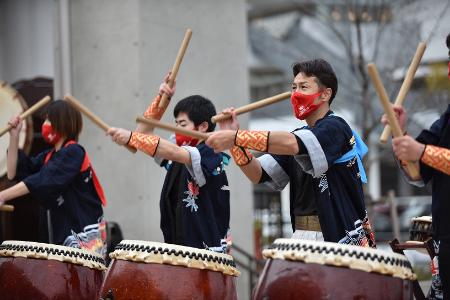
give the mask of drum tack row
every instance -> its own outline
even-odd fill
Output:
[[[154,242],[123,240],[110,255],[112,262],[107,269],[101,256],[83,250],[61,246],[31,242],[5,241],[0,246],[0,298],[5,300],[16,299],[101,299],[105,300],[138,299],[237,299],[235,277],[240,275],[232,256],[189,247]],[[403,255],[372,249],[334,243],[287,239],[277,239],[271,247],[263,252],[264,257],[268,259],[253,294],[254,299],[412,299],[412,282],[415,276],[408,261]]]

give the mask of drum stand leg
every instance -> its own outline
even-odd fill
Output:
[[[398,240],[396,239],[395,239],[390,242],[389,243],[391,247],[392,250],[396,253],[398,253],[404,255],[404,251],[402,251],[406,249],[410,249],[414,248],[412,247],[403,246],[406,244],[400,244]],[[413,286],[413,293],[416,299],[419,300],[425,300],[426,298],[417,280],[413,280],[412,282]],[[434,252],[434,248],[429,249],[429,245],[428,242],[432,239],[430,239],[426,242],[425,246],[431,257],[431,253],[430,250]],[[425,247],[421,247],[419,248],[423,248]],[[432,241],[431,244],[432,246]],[[415,247],[418,248],[420,247]]]

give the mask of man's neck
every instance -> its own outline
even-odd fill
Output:
[[[321,119],[327,114],[329,110],[329,106],[327,105],[321,105],[321,107],[320,107],[309,116],[305,120],[309,127],[314,127],[316,122]]]

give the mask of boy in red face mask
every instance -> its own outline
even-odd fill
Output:
[[[421,178],[413,181],[407,175],[409,183],[419,186],[423,186],[428,183],[432,184],[432,209],[433,239],[437,256],[433,259],[432,266],[432,270],[433,276],[429,299],[450,299],[450,223],[448,215],[450,211],[450,107],[449,104],[446,110],[439,119],[434,122],[430,128],[422,131],[416,139],[407,135],[393,139],[392,144],[394,153],[399,160],[410,161],[414,162],[419,166]],[[407,114],[403,107],[399,106],[393,106],[395,111],[400,125],[403,131],[406,132]],[[446,43],[448,50],[449,59],[448,66],[448,76],[450,81],[450,33],[446,39]],[[382,123],[387,124],[387,118],[384,114],[382,119]],[[406,169],[404,174],[408,175]]]
[[[302,234],[298,238],[321,240],[317,232],[321,230],[325,241],[369,247],[375,247],[374,236],[369,223],[365,207],[362,184],[366,179],[361,159],[368,150],[359,137],[342,118],[335,116],[329,107],[337,92],[337,79],[329,63],[320,59],[297,63],[293,67],[294,76],[291,99],[294,115],[301,120],[305,120],[308,125],[291,132],[259,131],[240,130],[233,110],[225,111],[232,114],[232,120],[221,122],[221,131],[211,134],[206,143],[217,151],[229,149],[235,161],[250,180],[255,183],[266,183],[277,191],[282,189],[291,181],[291,221],[294,229],[300,229]],[[312,218],[304,218],[317,213],[319,226],[308,226]],[[255,159],[247,149],[270,153]],[[303,195],[312,187],[313,197]]]
[[[42,206],[50,211],[53,240],[47,241],[51,243],[85,249],[105,255],[106,247],[106,235],[102,205],[106,204],[103,192],[84,148],[76,143],[82,128],[82,121],[81,114],[65,101],[57,100],[48,105],[46,121],[42,125],[42,138],[54,147],[39,154],[35,157],[29,157],[22,151],[18,149],[18,139],[22,124],[18,117],[12,119],[9,123],[13,128],[10,132],[10,142],[7,155],[7,175],[10,180],[14,179],[20,182],[10,188],[0,192],[0,204],[4,202],[29,193],[40,202]]]
[[[153,128],[145,128],[140,124],[134,132],[119,128],[112,128],[107,132],[117,144],[122,145],[128,144],[155,158],[159,165],[167,170],[167,173],[160,198],[161,228],[166,243],[176,244],[220,252],[227,252],[230,241],[229,230],[230,208],[229,198],[230,194],[227,178],[224,168],[228,163],[229,156],[223,153],[216,153],[201,141],[177,134],[170,141],[153,134]],[[203,132],[212,132],[216,126],[211,122],[211,117],[217,113],[211,101],[199,95],[193,95],[185,98],[178,102],[174,109],[174,114],[176,125],[187,129]],[[161,85],[159,92],[153,102],[144,114],[146,118],[160,119],[165,110],[159,109],[159,102],[164,92],[170,97],[174,95],[175,87],[171,89],[167,83],[168,75]]]

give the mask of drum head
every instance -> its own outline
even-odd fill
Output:
[[[285,239],[277,239],[269,248],[263,251],[263,256],[267,259],[278,259],[296,261],[300,262],[334,266],[335,267],[342,267],[369,272],[382,274],[408,280],[415,280],[416,277],[406,256],[396,253],[389,252],[376,249],[328,242],[322,242],[305,240]]]
[[[118,260],[127,260],[141,263],[158,264],[166,264],[198,269],[204,269],[222,273],[227,275],[236,276],[240,275],[232,256],[203,249],[193,248],[185,246],[147,241],[127,240],[122,240],[116,247],[114,252],[110,253],[110,258]]]
[[[33,259],[52,260],[61,261],[61,262],[79,265],[93,269],[97,269],[102,271],[106,269],[105,263],[103,257],[96,253],[81,249],[52,244],[48,244],[25,241],[8,240],[3,242],[0,246],[0,257],[19,257]]]
[[[430,216],[423,216],[419,217],[415,217],[411,219],[411,223],[418,222],[432,223],[432,217]]]
[[[3,81],[0,81],[0,127],[4,128],[12,117],[20,114],[27,109],[26,103],[20,94],[13,88]],[[29,151],[31,146],[33,129],[32,122],[32,118],[28,117],[23,124],[20,135],[19,142],[19,148],[24,150],[27,154]],[[7,169],[7,158],[6,154],[9,143],[9,134],[7,133],[0,137],[0,177],[5,176]]]

